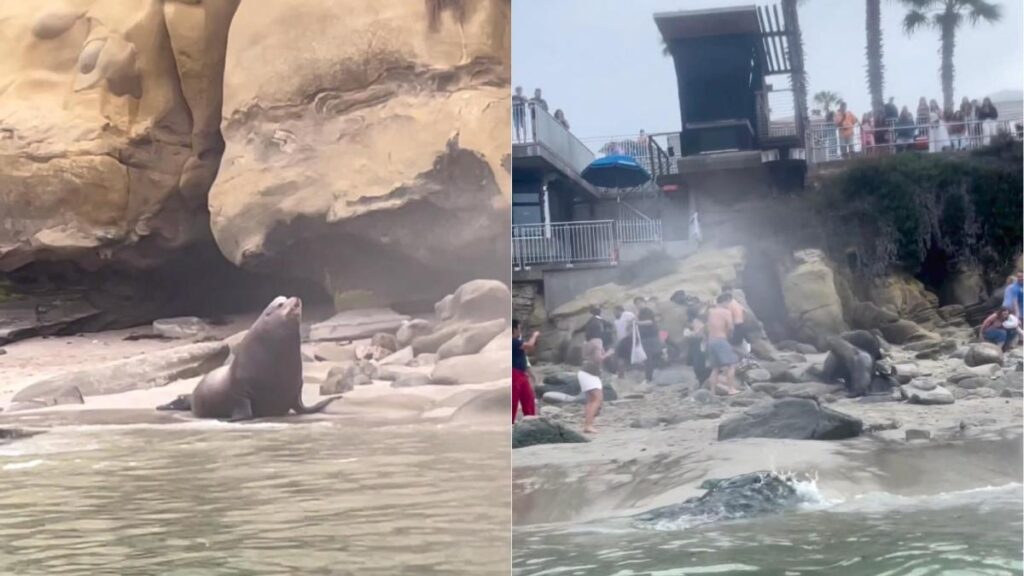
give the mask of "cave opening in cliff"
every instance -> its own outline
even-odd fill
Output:
[[[941,300],[944,293],[943,286],[951,275],[953,263],[946,252],[940,247],[933,245],[929,247],[917,273],[916,277],[931,292],[940,295],[940,305],[949,304]]]

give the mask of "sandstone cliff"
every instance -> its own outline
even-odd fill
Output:
[[[385,300],[434,299],[472,275],[491,276],[507,271],[508,141],[509,1],[394,2],[303,0],[285,3],[230,0],[57,0],[0,3],[0,175],[0,273],[45,260],[67,261],[91,270],[110,264],[129,270],[157,269],[189,247],[215,244],[236,265],[313,279],[331,291],[370,290]]]

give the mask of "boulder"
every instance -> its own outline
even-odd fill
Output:
[[[969,367],[975,367],[992,364],[1002,366],[1004,361],[1003,353],[1000,347],[986,342],[979,342],[970,346],[964,359],[964,363]]]
[[[155,320],[152,324],[154,333],[164,338],[181,339],[197,338],[208,335],[211,331],[211,327],[205,322],[198,317],[191,316],[187,317],[182,317],[162,319]]]
[[[105,395],[163,386],[173,381],[200,376],[223,364],[229,353],[229,347],[223,342],[190,344],[140,355],[44,378],[31,384],[14,395],[12,402],[29,402],[52,397],[70,386],[75,386],[83,396]]]
[[[498,319],[508,321],[511,311],[511,292],[507,285],[499,281],[493,280],[473,280],[460,286],[454,293],[435,304],[435,313],[440,321],[479,324]]]
[[[38,261],[73,260],[94,271],[102,262],[138,269],[164,261],[183,247],[209,241],[209,214],[205,198],[217,173],[223,150],[221,127],[223,81],[229,31],[238,1],[194,3],[189,6],[154,4],[141,9],[134,2],[84,1],[71,6],[51,0],[30,3],[0,2],[0,46],[6,55],[2,73],[5,88],[0,97],[0,165],[4,166],[0,178],[0,270],[8,271]]]
[[[372,363],[366,360],[334,366],[329,370],[324,383],[320,388],[320,395],[326,395],[341,394],[352,390],[356,387],[372,384],[373,380],[377,375],[377,367]]]
[[[371,340],[371,345],[386,351],[390,354],[398,350],[398,346],[396,338],[394,334],[386,333],[376,333]]]
[[[860,435],[863,429],[863,423],[857,418],[820,406],[818,402],[801,398],[785,398],[768,403],[756,405],[737,416],[728,419],[720,424],[718,430],[718,440],[742,438],[773,438],[807,440],[837,440],[851,438]]]
[[[493,339],[506,330],[507,324],[506,319],[496,319],[491,321],[461,327],[455,335],[437,349],[438,358],[442,360],[450,357],[467,355],[479,352]]]
[[[824,253],[818,250],[802,250],[794,253],[795,266],[782,275],[782,292],[789,322],[799,340],[817,345],[825,340],[828,336],[837,335],[846,330],[847,326],[844,320],[841,302],[835,286],[833,271]]]
[[[794,352],[801,354],[817,354],[819,351],[815,346],[808,344],[790,340],[785,340],[778,343],[776,346],[779,350]]]
[[[325,341],[347,341],[371,337],[380,332],[394,333],[409,317],[384,308],[349,310],[340,313],[325,321],[312,325],[309,335],[309,340],[318,342]]]
[[[210,229],[226,259],[243,268],[270,268],[280,273],[319,280],[334,295],[370,291],[381,304],[419,303],[426,297],[440,297],[459,283],[479,277],[507,277],[510,261],[508,246],[511,181],[508,174],[510,94],[509,87],[509,5],[498,2],[468,2],[459,19],[402,4],[345,4],[308,0],[285,4],[240,4],[236,1],[188,5],[238,5],[226,51],[227,66],[223,73],[224,100],[212,116],[222,125],[224,157],[208,197]],[[309,49],[331,43],[341,36],[348,41],[332,50]],[[179,2],[165,12],[185,12]],[[195,48],[187,52],[194,59],[205,50]],[[201,16],[186,20],[195,27]]]
[[[402,366],[409,365],[414,359],[413,351],[411,347],[407,346],[387,356],[378,363],[381,366]]]
[[[541,444],[576,443],[581,443],[590,441],[586,437],[562,424],[543,417],[525,417],[514,425],[512,436],[512,448],[516,449]]]
[[[7,409],[7,412],[13,412],[24,410],[41,408],[60,405],[84,404],[84,400],[81,392],[76,386],[70,385],[53,392],[53,394],[43,396],[39,396],[32,400],[28,401],[13,402]]]
[[[857,302],[850,307],[849,315],[851,326],[856,329],[865,330],[872,330],[899,320],[899,316],[893,312],[881,309],[872,302]]]
[[[945,388],[925,379],[919,379],[900,387],[900,391],[902,396],[908,403],[926,405],[938,405],[953,404],[955,399],[952,393]]]
[[[937,336],[926,331],[916,323],[909,320],[901,319],[898,321],[880,326],[879,329],[887,342],[898,345],[926,339],[937,339]]]
[[[465,356],[457,356],[439,360],[434,368],[430,378],[433,383],[450,385],[459,384],[470,384],[492,382],[511,378],[511,355],[503,353],[491,353]]]
[[[429,321],[422,319],[412,319],[402,323],[395,335],[398,346],[403,347],[409,346],[415,338],[426,335],[431,333],[433,329]]]
[[[772,380],[772,374],[768,370],[761,368],[757,368],[750,370],[743,374],[743,378],[747,383],[768,382]]]

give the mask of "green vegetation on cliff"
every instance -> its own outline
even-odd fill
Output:
[[[851,235],[859,237],[860,266],[868,273],[883,274],[894,266],[915,274],[936,258],[951,266],[979,264],[990,273],[1004,273],[1020,251],[1022,239],[1022,151],[1020,142],[1003,140],[970,155],[923,155],[907,153],[860,161],[822,188],[819,207],[830,216],[831,229],[836,237],[848,240]]]

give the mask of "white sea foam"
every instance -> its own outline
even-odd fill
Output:
[[[34,468],[44,463],[46,460],[38,459],[20,462],[13,462],[5,464],[2,469],[5,471],[9,471],[29,469]]]

